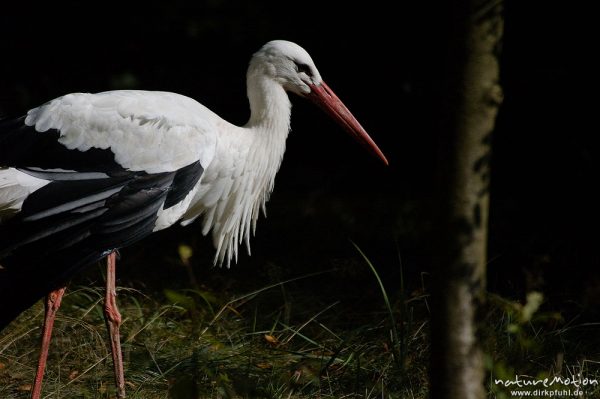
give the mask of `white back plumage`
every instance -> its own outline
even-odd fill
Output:
[[[115,154],[115,159],[120,165],[129,170],[156,173],[177,170],[199,159],[204,164],[210,164],[214,155],[217,131],[216,125],[220,118],[210,110],[194,100],[185,96],[173,93],[130,90],[121,90],[94,94],[86,93],[77,93],[69,94],[51,101],[43,106],[30,110],[25,122],[41,133],[51,129],[58,129],[61,136],[59,140],[67,148],[85,151],[90,148],[109,149]]]

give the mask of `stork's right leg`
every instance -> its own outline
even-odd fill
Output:
[[[116,301],[116,252],[113,252],[106,257],[107,264],[105,310],[105,319],[110,338],[116,386],[117,388],[117,398],[121,399],[126,397],[125,392],[125,387],[124,372],[120,339],[120,334],[119,330],[122,320],[121,315],[118,309]]]
[[[45,309],[45,318],[42,333],[42,340],[36,375],[31,396],[32,399],[39,399],[41,394],[42,381],[43,379],[52,331],[56,314],[60,306],[66,287],[63,287],[48,294],[46,298]]]

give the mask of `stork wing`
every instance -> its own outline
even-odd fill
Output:
[[[113,91],[95,94],[83,93],[69,94],[30,111],[26,117],[0,123],[0,167],[9,168],[0,171],[0,208],[18,214],[11,219],[10,226],[0,228],[0,256],[24,245],[82,230],[82,226],[89,226],[81,235],[112,231],[112,238],[93,245],[98,249],[108,250],[124,246],[140,234],[144,235],[152,231],[158,212],[181,202],[197,183],[203,171],[211,161],[215,153],[217,116],[194,100],[174,93],[137,91]],[[58,244],[55,237],[51,243],[55,249],[67,244]],[[139,229],[134,235],[130,230],[133,225]],[[2,237],[10,228],[10,237]]]
[[[186,97],[170,93],[129,91],[119,91],[94,94],[73,94],[62,97],[30,111],[27,116],[12,121],[0,121],[0,252],[0,288],[24,290],[19,281],[36,273],[39,284],[29,283],[29,300],[35,300],[67,279],[80,268],[100,259],[111,251],[139,240],[154,231],[159,214],[179,203],[190,194],[214,155],[216,134],[214,114],[196,102]],[[1,219],[9,213],[11,218]]]

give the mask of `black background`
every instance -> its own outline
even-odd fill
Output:
[[[268,210],[270,218],[260,220],[251,258],[244,255],[232,270],[210,270],[212,250],[208,239],[199,239],[198,225],[162,232],[129,250],[130,267],[120,275],[127,283],[165,274],[160,261],[172,254],[179,241],[195,244],[198,267],[211,273],[261,277],[265,264],[278,264],[289,275],[336,265],[358,258],[348,239],[355,241],[379,267],[391,288],[398,285],[398,247],[409,279],[417,286],[419,273],[427,270],[427,235],[437,227],[426,210],[435,203],[436,123],[434,110],[444,72],[446,11],[436,2],[366,2],[359,4],[324,2],[238,2],[213,0],[204,2],[145,2],[138,5],[75,2],[1,11],[0,20],[0,112],[13,116],[68,92],[94,92],[125,88],[172,91],[193,97],[232,123],[244,124],[249,114],[245,92],[245,71],[250,55],[269,39],[293,40],[309,51],[324,78],[360,120],[391,161],[388,168],[369,155],[308,102],[293,97],[292,129],[285,158]],[[582,9],[572,5],[538,1],[508,2],[501,65],[501,81],[505,96],[493,142],[489,288],[518,299],[529,289],[542,289],[553,304],[567,307],[573,303],[594,315],[594,305],[600,304],[597,174],[598,166],[595,71],[590,58],[597,49]],[[143,277],[138,269],[152,270]]]

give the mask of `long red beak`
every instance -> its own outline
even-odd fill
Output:
[[[306,97],[315,103],[335,120],[362,145],[368,150],[383,161],[386,165],[390,164],[383,153],[348,109],[323,80],[320,85],[308,84],[312,91]]]

